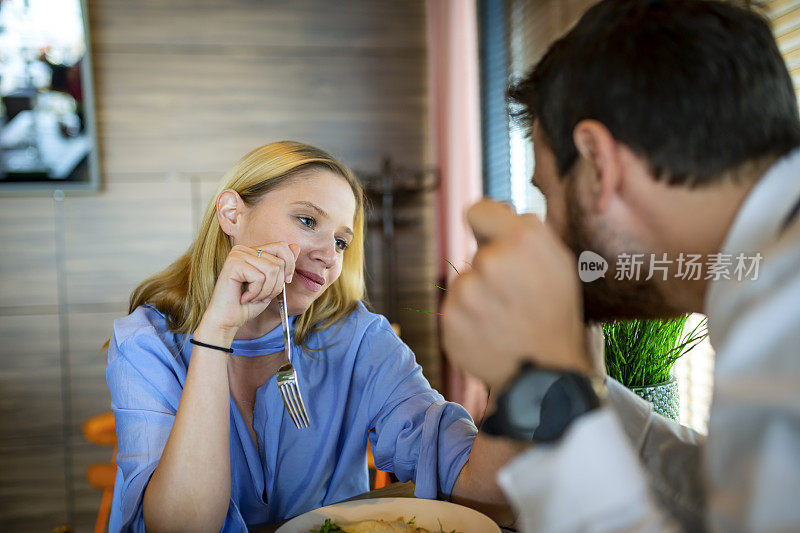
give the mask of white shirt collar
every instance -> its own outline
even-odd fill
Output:
[[[765,252],[769,244],[779,237],[787,216],[800,199],[800,147],[780,159],[759,179],[745,199],[735,217],[719,253],[735,255],[740,253],[753,254]],[[704,312],[709,316],[709,330],[713,342],[723,334],[724,328],[721,324],[715,324],[715,311],[724,311],[724,295],[738,284],[733,280],[720,279],[710,282],[704,301]]]
[[[785,217],[800,198],[800,149],[796,149],[777,161],[759,180],[746,198],[738,212],[722,246],[721,253],[736,253],[742,251],[755,251],[763,243],[772,240],[778,236]]]

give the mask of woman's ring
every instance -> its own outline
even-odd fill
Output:
[[[258,249],[257,252],[257,257],[259,257],[260,258],[263,252],[263,250],[262,249]]]

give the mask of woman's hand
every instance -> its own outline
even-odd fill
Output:
[[[205,312],[199,329],[214,331],[232,339],[241,326],[264,311],[277,294],[281,293],[284,282],[291,282],[299,249],[298,245],[279,242],[266,244],[255,248],[239,245],[234,245],[228,255],[216,282],[211,300]],[[262,252],[259,257],[258,249]]]

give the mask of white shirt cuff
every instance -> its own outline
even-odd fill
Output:
[[[518,456],[498,472],[498,482],[519,515],[519,523],[523,531],[571,532],[576,531],[616,531],[628,529],[642,523],[649,507],[647,483],[636,457],[617,418],[610,409],[602,408],[577,418],[561,439],[553,444],[536,444],[533,448]]]

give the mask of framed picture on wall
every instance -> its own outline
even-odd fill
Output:
[[[88,20],[85,0],[0,0],[0,194],[60,190],[93,191],[99,187],[99,170],[88,32]]]

